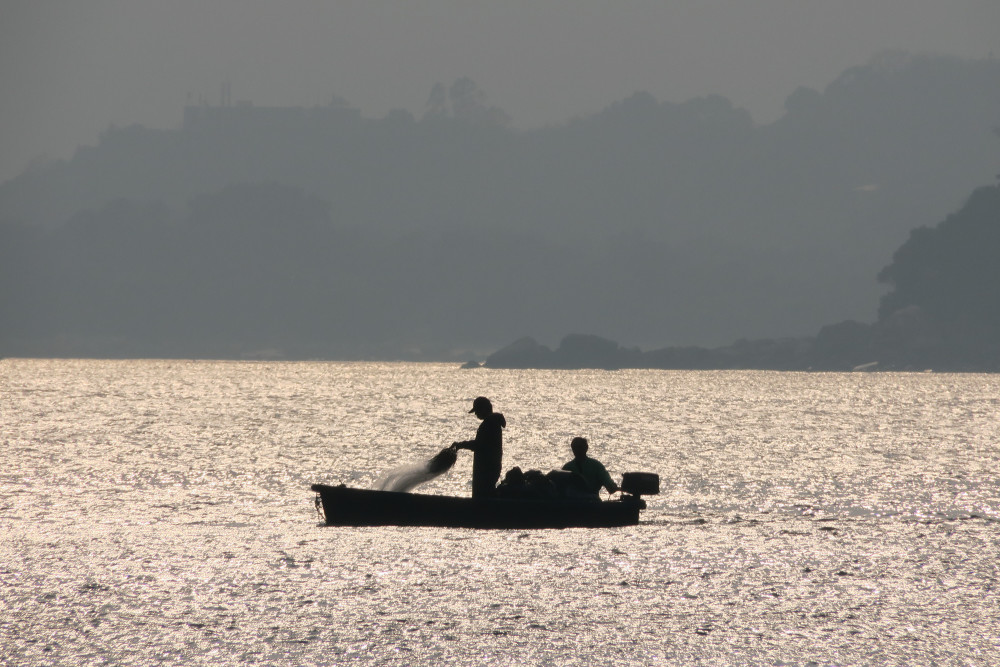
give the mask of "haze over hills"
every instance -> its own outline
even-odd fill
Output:
[[[788,98],[784,117],[763,127],[722,96],[666,104],[641,91],[595,114],[536,130],[512,130],[504,113],[468,78],[435,88],[422,118],[402,111],[367,119],[341,99],[316,108],[270,108],[239,104],[188,107],[178,130],[109,127],[97,146],[80,149],[72,159],[35,168],[1,185],[0,354],[135,356],[246,356],[463,359],[487,353],[525,334],[552,341],[569,332],[588,332],[640,347],[728,344],[736,339],[810,335],[841,320],[874,321],[882,290],[876,278],[914,228],[935,225],[960,207],[974,188],[994,182],[1000,152],[994,130],[1000,123],[1000,62],[888,53],[844,73],[822,91],[801,88]]]
[[[934,227],[918,227],[895,253],[892,262],[879,273],[879,280],[891,288],[880,300],[878,319],[871,324],[850,320],[823,326],[816,335],[753,340],[741,339],[721,347],[677,346],[641,351],[595,335],[569,334],[554,349],[526,336],[490,354],[482,365],[493,368],[606,368],[819,370],[826,371],[865,370],[919,370],[1000,372],[1000,264],[995,260],[1000,249],[1000,185],[977,188],[959,210]],[[466,366],[477,367],[482,364],[469,361]]]

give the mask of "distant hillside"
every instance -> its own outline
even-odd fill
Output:
[[[913,356],[920,356],[928,366],[965,364],[971,367],[1000,369],[1000,225],[1000,186],[978,188],[962,208],[934,228],[917,228],[894,255],[892,263],[879,274],[879,279],[893,288],[881,300],[878,321],[886,326],[906,318],[913,321],[909,327],[895,334],[902,340],[885,341]]]
[[[873,324],[847,321],[823,327],[816,336],[742,341],[716,348],[672,347],[643,352],[597,336],[575,334],[566,336],[554,350],[527,336],[489,355],[484,365],[494,368],[605,368],[829,370],[924,370],[1000,372],[1000,186],[978,188],[960,210],[935,227],[915,229],[878,278],[893,288],[882,298],[879,317]]]
[[[1000,124],[1000,62],[888,55],[847,71],[822,91],[799,89],[788,98],[784,117],[763,127],[721,96],[670,103],[640,92],[590,116],[531,131],[514,131],[469,80],[452,87],[452,98],[419,119],[402,110],[374,120],[341,103],[322,108],[190,107],[179,129],[108,128],[97,146],[81,148],[71,160],[37,167],[0,186],[0,231],[5,261],[0,319],[0,352],[217,356],[256,354],[397,358],[461,358],[495,349],[529,330],[548,340],[568,331],[589,331],[642,348],[723,345],[732,340],[811,336],[828,322],[874,320],[881,292],[874,278],[913,228],[936,224],[975,187],[991,182],[999,166],[994,126]]]

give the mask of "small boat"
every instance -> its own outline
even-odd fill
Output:
[[[315,484],[310,488],[317,493],[316,504],[327,525],[340,526],[423,526],[490,529],[533,529],[583,527],[593,528],[626,526],[639,524],[639,512],[647,507],[641,496],[658,493],[658,477],[651,473],[626,473],[623,477],[621,498],[603,501],[595,498],[512,498],[496,497],[484,499],[350,488],[344,485],[335,486]]]

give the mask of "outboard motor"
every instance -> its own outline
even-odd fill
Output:
[[[640,472],[629,472],[623,474],[621,488],[622,492],[634,497],[635,500],[640,503],[641,507],[645,508],[645,501],[640,497],[643,495],[655,495],[659,494],[659,477],[656,473]]]
[[[644,495],[657,495],[659,492],[659,477],[656,473],[640,472],[629,472],[623,474],[621,487],[624,492],[637,496]]]

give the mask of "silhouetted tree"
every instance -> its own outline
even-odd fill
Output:
[[[447,90],[443,83],[438,82],[433,85],[427,102],[425,106],[425,118],[442,118],[448,116],[448,99]]]
[[[454,118],[458,120],[481,125],[505,126],[509,124],[510,119],[505,112],[494,106],[487,106],[485,93],[468,77],[462,77],[453,82],[448,91]]]

